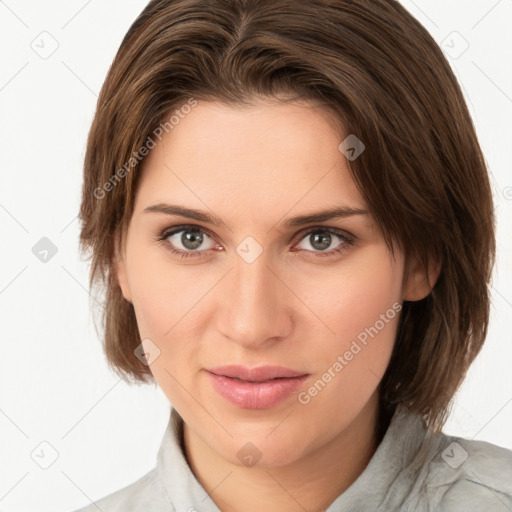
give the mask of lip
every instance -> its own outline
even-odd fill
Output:
[[[212,368],[206,371],[216,391],[224,398],[237,407],[249,409],[267,409],[273,407],[284,400],[299,388],[310,375],[280,366],[267,366],[252,368],[232,365]]]

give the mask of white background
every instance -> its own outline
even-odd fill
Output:
[[[0,303],[2,335],[0,425],[2,464],[0,475],[0,511],[65,511],[81,507],[136,480],[154,467],[156,453],[167,422],[169,403],[157,386],[129,386],[108,371],[89,308],[88,265],[78,254],[78,220],[82,166],[86,137],[93,115],[98,92],[124,34],[146,3],[141,0],[57,0],[41,2],[8,0],[0,3],[0,38],[3,51],[0,79],[1,125],[1,160],[0,219],[3,237],[0,266]],[[495,274],[491,323],[487,342],[458,394],[449,420],[444,429],[446,433],[483,440],[512,449],[512,345],[510,338],[512,307],[511,238],[512,214],[512,71],[512,0],[482,0],[475,2],[436,0],[403,0],[403,4],[427,29],[444,50],[461,83],[492,175],[498,221],[498,261]],[[44,236],[56,245],[58,252],[44,264],[32,253],[32,247]],[[35,462],[50,462],[55,449],[59,458],[46,470]],[[37,54],[57,47],[51,56]],[[464,42],[470,45],[462,54]]]

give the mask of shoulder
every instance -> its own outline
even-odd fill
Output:
[[[73,512],[98,512],[99,509],[103,512],[130,512],[150,510],[154,511],[161,510],[169,510],[169,501],[158,477],[156,469],[153,469],[136,481],[100,499],[90,503],[90,505]]]
[[[432,501],[436,502],[439,510],[450,512],[473,510],[482,510],[503,511],[512,510],[512,451],[508,449],[486,442],[473,440],[441,434],[437,436],[439,442],[435,456],[431,459],[424,484],[424,491],[434,497]]]

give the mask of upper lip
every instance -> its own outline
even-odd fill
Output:
[[[242,380],[256,382],[265,381],[277,378],[290,378],[308,375],[306,373],[297,371],[281,366],[263,366],[252,368],[245,367],[240,365],[230,365],[226,366],[220,366],[211,368],[206,370],[217,375],[240,379]]]

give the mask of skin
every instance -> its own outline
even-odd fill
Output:
[[[357,215],[285,229],[281,223],[288,218],[341,205],[367,209],[338,147],[347,134],[339,134],[325,112],[304,101],[284,104],[261,99],[255,106],[240,108],[201,100],[157,145],[146,158],[123,248],[116,255],[117,276],[124,296],[134,306],[141,339],[150,339],[161,351],[150,367],[156,381],[184,420],[184,439],[187,459],[195,475],[220,509],[226,512],[325,510],[362,472],[379,444],[375,431],[378,408],[378,385],[387,368],[396,336],[399,314],[390,319],[374,338],[306,405],[299,403],[296,393],[270,409],[251,410],[234,406],[215,391],[205,369],[224,364],[241,364],[247,366],[282,365],[311,375],[300,390],[308,390],[350,346],[351,342],[394,304],[423,298],[432,288],[416,261],[407,263],[398,249],[393,258],[370,215]],[[167,244],[156,239],[167,227],[190,225],[203,229],[202,257],[178,258],[168,248],[195,251],[182,243],[182,232],[167,239]],[[223,219],[221,227],[165,213],[144,212],[144,208],[159,203],[175,204],[207,211]],[[352,246],[333,235],[326,249],[318,248],[309,231],[328,227],[352,234]],[[248,235],[255,239],[263,252],[250,264],[235,251]],[[245,466],[236,454],[249,441],[261,452],[261,459],[252,467]],[[336,254],[332,251],[345,243],[343,252]],[[429,269],[436,280],[439,269]]]

